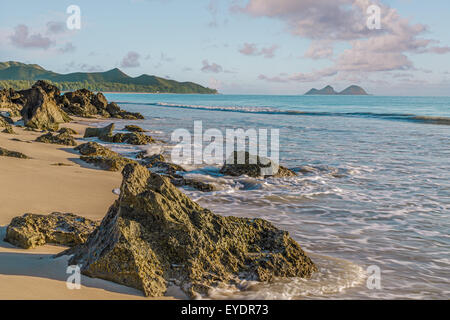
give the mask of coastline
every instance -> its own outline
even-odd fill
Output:
[[[96,169],[82,163],[74,153],[72,147],[40,143],[33,141],[43,133],[39,132],[26,131],[22,128],[15,127],[16,135],[0,133],[0,147],[21,152],[32,158],[26,160],[4,157],[0,157],[2,207],[0,214],[0,282],[2,286],[0,293],[0,299],[41,299],[45,300],[96,299],[146,299],[140,291],[106,281],[82,276],[82,290],[69,290],[66,286],[66,272],[68,256],[52,260],[51,256],[61,252],[68,248],[48,245],[30,250],[19,249],[3,241],[5,231],[12,218],[28,213],[47,214],[54,212],[68,212],[94,220],[101,220],[105,215],[109,207],[118,197],[112,191],[120,186],[122,175],[118,172],[110,172]],[[89,119],[73,117],[74,121],[60,126],[75,129],[79,134],[74,137],[80,139],[89,123],[106,121],[102,119]],[[169,299],[167,296],[160,299]]]

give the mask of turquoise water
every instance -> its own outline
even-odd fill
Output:
[[[141,112],[147,120],[132,122],[151,130],[151,134],[169,142],[161,148],[152,146],[145,147],[149,153],[158,152],[171,153],[170,135],[174,129],[183,128],[193,131],[194,121],[202,120],[204,129],[213,128],[224,130],[228,128],[263,128],[280,130],[280,160],[283,165],[298,171],[308,168],[309,172],[293,179],[273,179],[231,178],[220,175],[218,166],[197,165],[188,167],[188,175],[217,184],[220,190],[212,193],[202,193],[191,190],[184,191],[202,205],[220,214],[264,218],[287,230],[313,258],[321,270],[310,280],[292,279],[269,284],[244,283],[241,288],[224,288],[211,291],[210,298],[288,299],[323,298],[450,298],[450,97],[410,97],[280,96],[107,94],[107,99],[118,102],[125,110]],[[369,290],[366,285],[367,268],[374,265],[381,269],[381,289]],[[115,150],[128,154],[136,147],[115,144]],[[119,128],[127,121],[118,121]]]

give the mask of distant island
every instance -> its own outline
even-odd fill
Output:
[[[208,88],[192,82],[179,82],[145,74],[134,78],[129,76],[117,68],[104,72],[81,72],[66,74],[61,74],[49,71],[36,64],[26,64],[19,62],[10,61],[8,62],[0,62],[0,88],[12,88],[16,90],[21,90],[29,88],[37,80],[46,80],[57,86],[63,91],[73,91],[84,88],[92,91],[115,92],[165,93],[198,94],[218,94],[217,90]]]
[[[336,92],[332,86],[329,85],[319,90],[314,88],[307,92],[305,95],[368,95],[368,94],[363,88],[356,85],[352,85],[340,92]]]

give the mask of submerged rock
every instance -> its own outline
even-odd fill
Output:
[[[6,241],[18,247],[25,249],[33,248],[47,244],[54,244],[67,246],[71,247],[85,243],[89,235],[98,227],[99,223],[91,220],[68,213],[53,213],[49,215],[25,214],[24,216],[14,218],[7,228],[5,240]]]
[[[132,163],[136,163],[135,161],[124,157],[117,153],[104,147],[97,143],[93,142],[88,142],[77,147],[75,150],[79,151],[81,155],[80,159],[88,163],[93,164],[103,169],[110,171],[118,171],[122,170],[125,165]]]
[[[232,284],[241,279],[249,279],[259,281],[270,281],[277,277],[309,277],[317,268],[296,242],[286,232],[279,230],[266,220],[219,216],[201,207],[176,188],[167,178],[152,173],[143,166],[134,164],[125,166],[119,198],[110,208],[100,226],[89,237],[86,243],[74,249],[69,265],[80,265],[83,275],[108,280],[141,290],[147,296],[159,297],[165,294],[169,285],[176,284],[190,297],[206,293],[210,288],[222,283]]]
[[[36,141],[37,142],[52,144],[64,145],[69,146],[76,146],[77,144],[73,136],[66,132],[60,133],[55,135],[50,132],[48,133],[43,135],[37,138]]]
[[[1,147],[0,148],[0,156],[11,157],[23,159],[29,159],[29,157],[24,154],[19,152],[13,151],[8,150]]]
[[[68,122],[71,121],[70,117],[59,107],[55,98],[59,90],[58,88],[49,84],[44,81],[38,81],[31,89],[20,91],[21,98],[24,102],[23,109],[20,111],[26,127],[37,129],[53,131],[57,131],[60,123]]]
[[[220,171],[222,174],[232,176],[239,176],[246,175],[252,177],[290,177],[297,176],[295,172],[275,163],[270,159],[252,155],[247,152],[237,152],[236,150],[226,162]]]

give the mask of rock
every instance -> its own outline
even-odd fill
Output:
[[[97,137],[104,141],[111,141],[113,136],[113,133],[115,126],[113,123],[103,128],[86,128],[84,138]]]
[[[106,118],[110,117],[115,118],[128,119],[132,120],[139,119],[145,119],[142,115],[138,113],[127,112],[123,110],[115,103],[109,103],[102,93],[94,93],[86,89],[83,89],[72,92],[65,93],[63,97],[60,100],[62,107],[67,113],[78,116],[85,117],[89,117],[100,116]]]
[[[86,243],[74,249],[68,265],[80,265],[82,274],[92,277],[111,281],[141,290],[146,296],[159,297],[165,294],[169,285],[176,284],[190,297],[206,293],[210,288],[224,283],[234,284],[239,280],[246,279],[267,282],[279,277],[309,277],[318,269],[296,242],[286,232],[279,230],[266,220],[219,216],[201,207],[176,188],[168,179],[149,172],[145,167],[134,164],[125,166],[119,198],[110,208],[100,226],[89,237]]]
[[[135,145],[144,145],[152,143],[155,143],[155,140],[151,137],[144,134],[135,132],[130,132],[132,133],[118,133],[114,135],[110,141],[110,142],[119,143],[125,143]],[[108,140],[103,140],[106,141]]]
[[[62,128],[57,132],[60,133],[67,133],[71,135],[77,135],[78,133],[77,131],[71,128],[64,127],[66,128]]]
[[[99,223],[68,213],[53,213],[49,215],[26,214],[21,217],[17,217],[12,220],[6,231],[5,241],[24,249],[29,249],[48,244],[62,245],[71,247],[85,243],[89,235],[98,227]]]
[[[14,125],[14,122],[10,117],[0,114],[0,126],[7,127],[11,125]]]
[[[134,125],[128,125],[126,126],[125,126],[124,130],[127,131],[132,132],[136,132],[143,133],[147,131],[138,126]]]
[[[11,117],[19,117],[22,106],[18,101],[20,99],[20,95],[12,89],[3,89],[1,90],[0,91],[0,108],[3,109],[8,109],[9,113]]]
[[[5,128],[2,132],[3,133],[12,134],[16,134],[12,126],[10,125],[6,127]]]
[[[83,144],[74,149],[79,151],[81,155],[80,159],[84,161],[95,165],[103,169],[110,171],[118,171],[122,170],[125,165],[136,162],[130,159],[124,157],[119,154],[108,149],[94,142],[88,142],[90,143]]]
[[[11,157],[23,159],[28,159],[30,158],[22,153],[14,151],[10,151],[1,147],[0,148],[0,156]]]
[[[178,187],[181,187],[188,186],[197,190],[204,192],[210,192],[217,191],[217,189],[215,185],[208,183],[193,179],[181,177],[174,177],[171,179],[171,183]]]
[[[145,156],[146,153],[145,152],[141,155],[139,155],[136,157],[142,159],[141,164],[145,165],[143,166],[151,167],[155,164],[161,162],[166,162],[166,161],[165,157],[161,154],[156,154],[149,156]]]
[[[50,132],[48,133],[43,135],[37,138],[36,141],[37,142],[52,144],[64,145],[69,146],[76,146],[77,144],[75,141],[73,136],[66,132],[58,134],[55,135]]]
[[[21,111],[25,126],[32,128],[53,131],[57,131],[60,123],[68,122],[71,120],[65,112],[59,108],[54,96],[60,90],[55,87],[45,82],[38,82],[30,89],[19,92],[24,100],[24,105]]]
[[[236,176],[246,175],[252,177],[290,177],[297,176],[295,172],[277,164],[267,158],[262,158],[258,156],[251,155],[247,152],[239,152],[235,151],[223,166],[220,172],[225,175]]]

